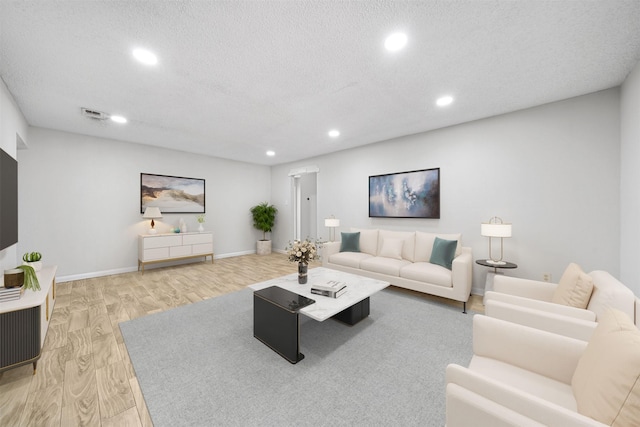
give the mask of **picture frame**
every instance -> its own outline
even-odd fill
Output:
[[[421,218],[440,219],[440,168],[427,169],[379,175],[369,176],[369,217],[376,218]]]
[[[140,212],[143,213],[147,207],[158,207],[162,213],[194,213],[201,214],[206,213],[205,198],[205,179],[141,173],[140,176]]]

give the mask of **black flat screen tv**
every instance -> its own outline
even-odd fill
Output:
[[[16,160],[0,148],[0,251],[18,242],[18,164]]]

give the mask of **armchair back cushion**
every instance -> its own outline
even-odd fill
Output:
[[[580,267],[576,263],[571,263],[564,272],[553,295],[552,302],[583,309],[587,307],[593,291],[594,286],[592,278],[588,274],[584,273]]]
[[[608,425],[617,427],[637,425],[640,418],[640,333],[628,315],[618,310],[609,309],[601,317],[584,353],[579,360],[572,378],[572,388],[576,400],[578,412]]]

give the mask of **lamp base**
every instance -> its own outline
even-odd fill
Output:
[[[149,229],[148,231],[148,234],[157,234],[157,230],[152,228],[153,229]]]
[[[507,263],[504,261],[496,261],[488,259],[487,261],[486,259],[486,263],[494,265],[504,265]]]

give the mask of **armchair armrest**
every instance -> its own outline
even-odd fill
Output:
[[[339,252],[341,242],[325,242],[322,247],[322,263],[324,267],[327,263],[330,256],[334,254]]]
[[[557,287],[557,284],[546,282],[500,275],[496,275],[494,279],[494,291],[507,294],[544,301],[550,302]]]
[[[596,321],[596,314],[592,311],[539,300],[492,291],[488,291],[485,295],[485,305],[490,301],[498,301],[514,305],[515,306],[551,313],[588,321]]]
[[[536,329],[502,320],[480,315],[475,315],[473,321],[473,344],[474,356],[484,357],[496,360],[539,374],[566,384],[571,384],[571,380],[579,360],[587,346],[587,342]]]
[[[587,320],[579,319],[563,315],[511,304],[493,299],[489,299],[485,304],[485,313],[487,316],[550,332],[585,341],[589,340],[597,324],[596,322]]]
[[[569,427],[588,426],[603,426],[605,425],[583,415],[530,394],[524,391],[492,379],[489,377],[460,366],[452,364],[446,367],[446,379],[447,383],[446,394],[446,423],[447,427],[467,426],[471,425],[494,426],[557,426]]]

